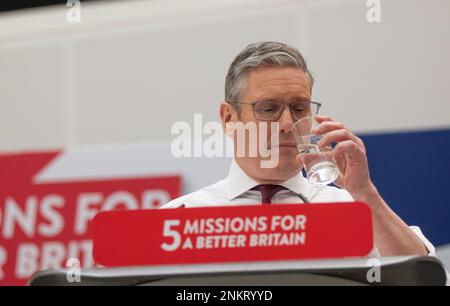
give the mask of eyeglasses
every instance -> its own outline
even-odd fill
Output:
[[[288,105],[290,109],[293,120],[296,121],[300,119],[305,117],[317,115],[322,104],[317,102],[307,101],[301,101],[295,102],[288,104],[278,101],[258,101],[253,103],[233,102],[228,103],[235,104],[247,104],[253,106],[254,116],[257,120],[266,121],[278,121],[284,111],[285,107]]]

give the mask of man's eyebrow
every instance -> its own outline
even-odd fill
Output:
[[[307,97],[297,97],[299,98],[294,98],[289,101],[291,102],[307,102],[311,101],[311,98]]]
[[[299,97],[293,98],[289,100],[284,99],[280,98],[270,97],[263,97],[256,100],[254,101],[274,101],[286,103],[299,102],[308,102],[312,100],[308,97]]]

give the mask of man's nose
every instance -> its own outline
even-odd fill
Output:
[[[289,106],[286,106],[284,110],[279,119],[280,131],[282,133],[290,133],[294,123],[292,116],[291,111]]]

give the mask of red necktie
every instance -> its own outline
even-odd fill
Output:
[[[271,204],[272,197],[278,192],[286,189],[288,189],[284,187],[279,185],[262,184],[264,185],[259,185],[253,188],[252,189],[252,190],[256,190],[261,192],[262,198],[262,203],[265,204]]]

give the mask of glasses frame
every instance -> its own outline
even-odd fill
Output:
[[[231,102],[227,101],[227,103],[232,104],[237,104],[252,105],[253,110],[253,114],[256,119],[262,121],[271,122],[278,121],[283,113],[285,109],[286,106],[289,106],[291,115],[295,122],[295,119],[293,113],[292,106],[297,103],[309,103],[317,106],[317,109],[316,114],[311,114],[311,116],[319,115],[318,114],[320,109],[322,105],[322,103],[313,101],[302,101],[292,102],[288,104],[278,101],[270,101],[273,102],[278,103],[282,105],[282,109],[277,118],[272,120],[266,120],[258,118],[256,114],[256,109],[255,104],[262,102],[266,102],[270,100],[264,100],[262,101],[257,101],[249,103],[241,102]],[[299,120],[302,118],[298,119]]]

